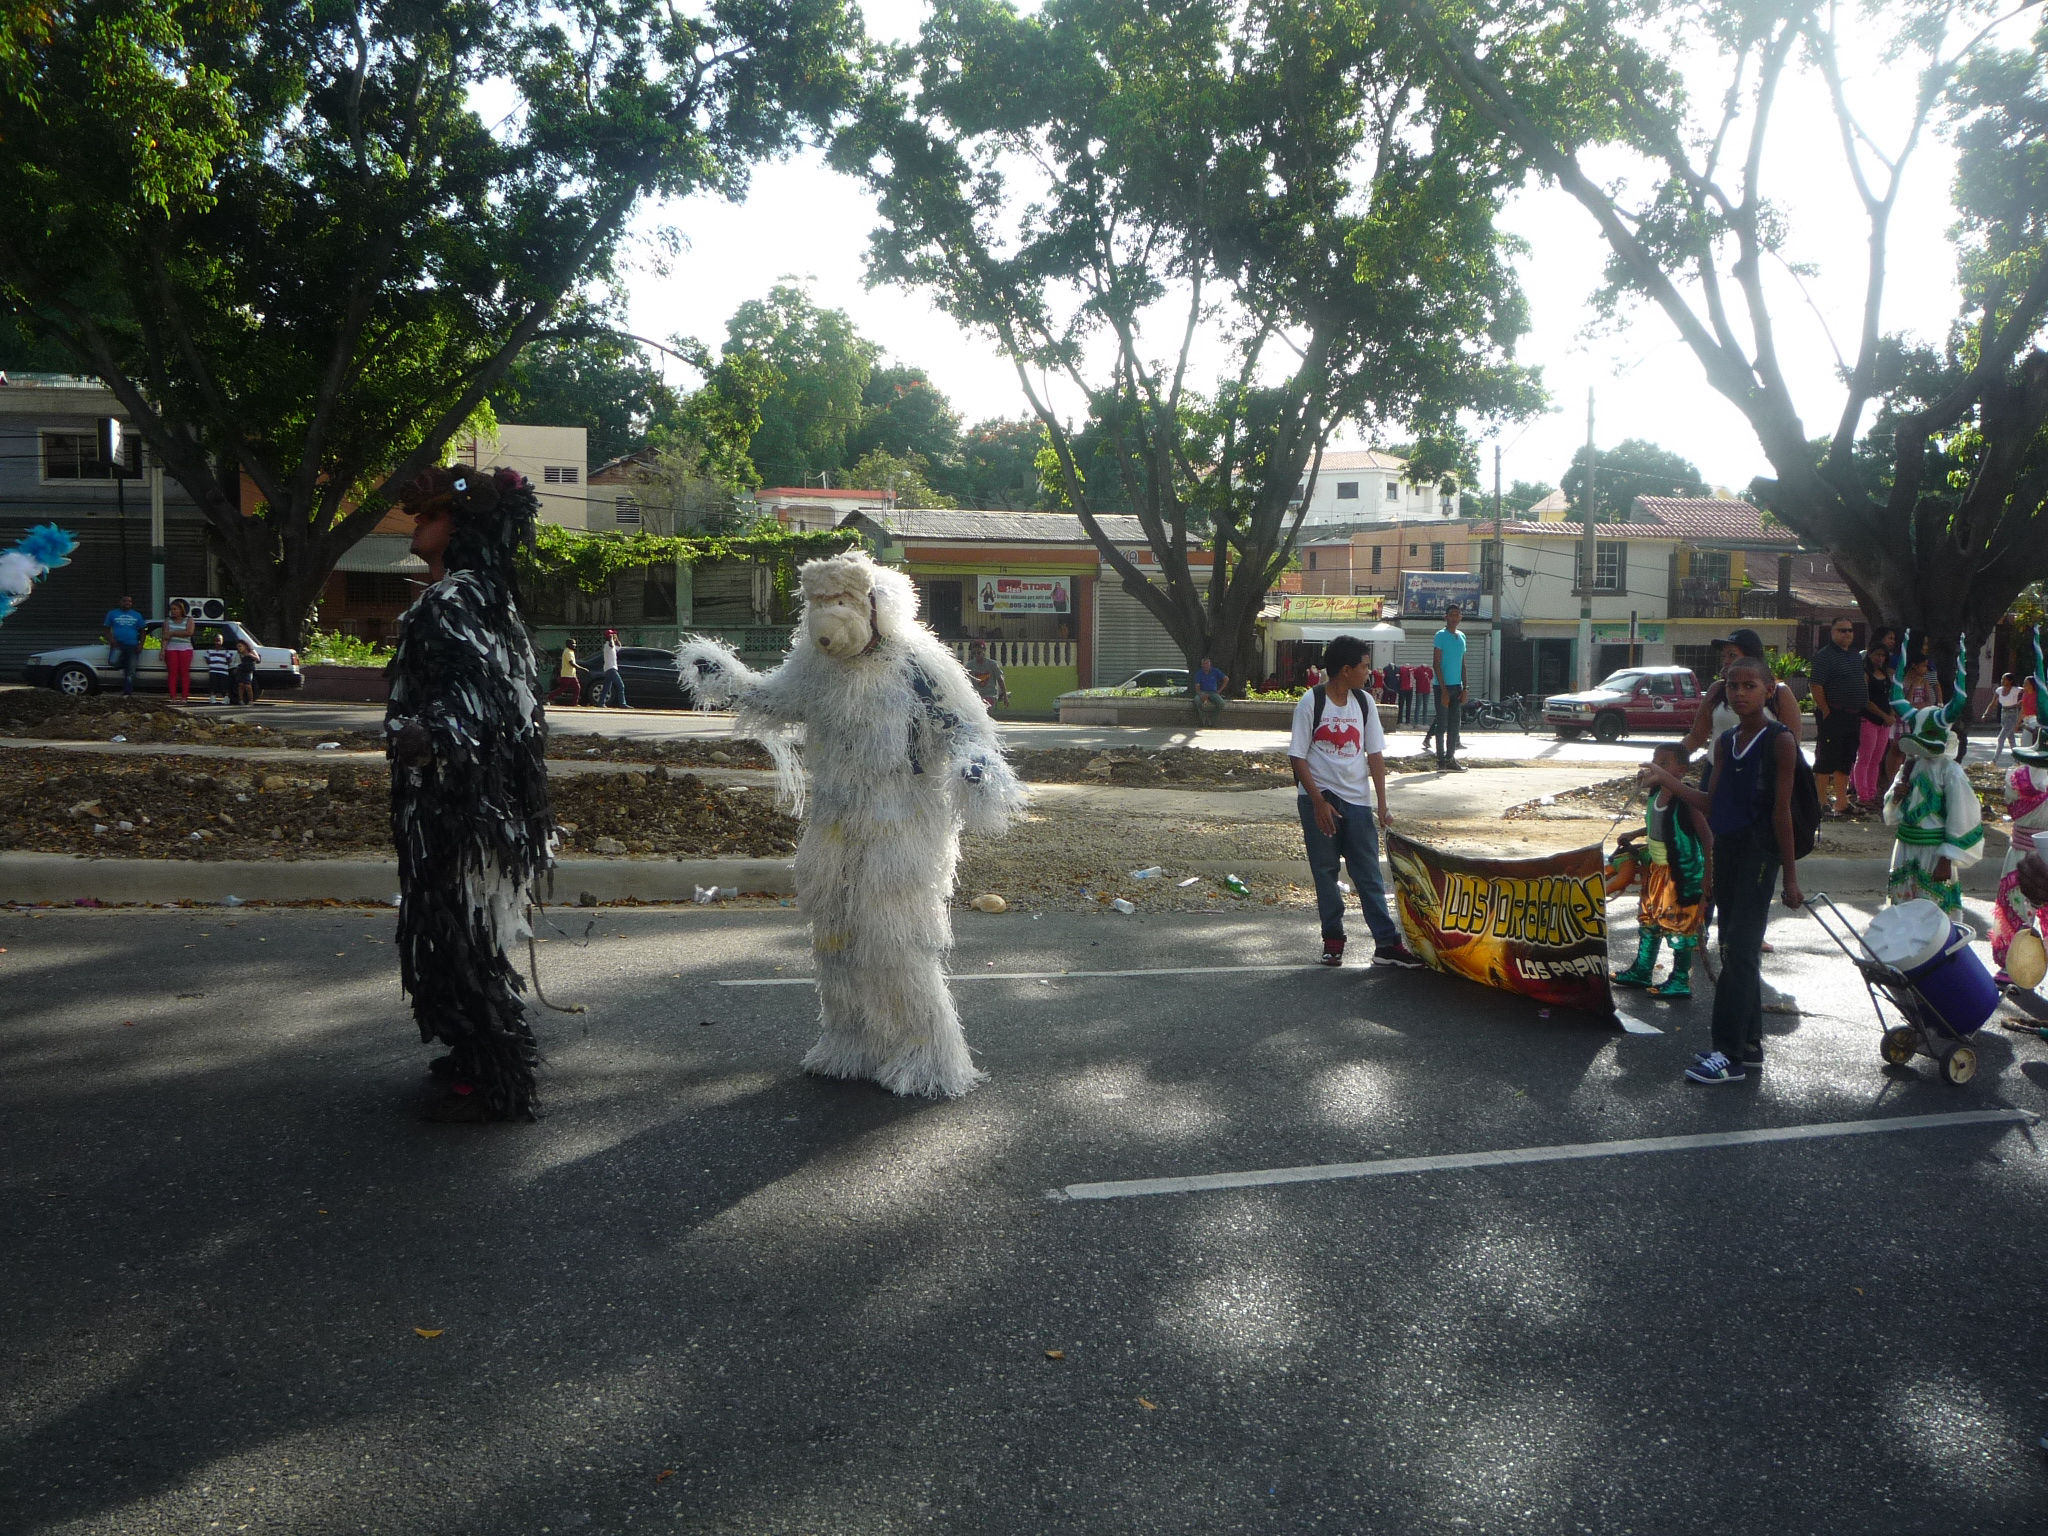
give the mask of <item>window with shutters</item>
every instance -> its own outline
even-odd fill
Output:
[[[1383,547],[1376,545],[1372,547],[1370,567],[1372,573],[1377,574],[1382,573]]]
[[[545,484],[567,484],[571,485],[580,483],[580,467],[573,465],[548,465],[543,467],[543,479]]]
[[[1317,551],[1310,550],[1307,556],[1307,568],[1312,571],[1317,569]]]
[[[642,525],[642,511],[637,496],[629,494],[621,494],[615,498],[615,522],[620,527],[637,527]]]
[[[1444,571],[1446,567],[1446,545],[1441,542],[1431,543],[1430,570],[1435,571]]]

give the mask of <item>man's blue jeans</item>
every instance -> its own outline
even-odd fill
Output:
[[[123,669],[124,679],[124,694],[133,694],[141,646],[125,644],[115,641],[109,646],[109,665]]]
[[[1336,837],[1325,836],[1317,826],[1309,798],[1298,793],[1297,804],[1316,892],[1322,936],[1327,940],[1345,938],[1343,896],[1337,885],[1340,861],[1349,868],[1352,882],[1376,946],[1399,946],[1404,940],[1390,913],[1380,870],[1377,819],[1371,806],[1351,804],[1324,790],[1324,798],[1338,816]]]
[[[601,674],[599,703],[601,707],[614,708],[624,708],[628,706],[622,675],[617,669],[607,669]]]

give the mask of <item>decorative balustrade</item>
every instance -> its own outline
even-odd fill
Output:
[[[1076,668],[1078,658],[1077,642],[1069,640],[989,640],[985,642],[991,660],[1007,671],[1012,668]],[[957,640],[946,642],[957,658],[964,663],[970,657],[972,641]]]

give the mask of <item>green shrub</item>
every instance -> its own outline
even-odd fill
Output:
[[[314,631],[308,645],[300,650],[301,665],[320,663],[351,666],[383,666],[394,654],[391,650],[355,636],[332,631]]]

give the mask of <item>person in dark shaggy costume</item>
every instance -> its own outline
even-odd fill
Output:
[[[519,607],[513,556],[532,541],[538,502],[529,482],[513,472],[455,466],[427,471],[404,494],[404,505],[417,521],[411,549],[429,565],[431,584],[399,622],[385,726],[401,892],[398,938],[402,976],[423,1040],[440,1040],[452,1049],[432,1065],[449,1090],[429,1118],[456,1122],[535,1118],[538,1051],[510,951],[527,936],[538,883],[552,867],[555,841],[545,766],[546,729],[539,669]]]

